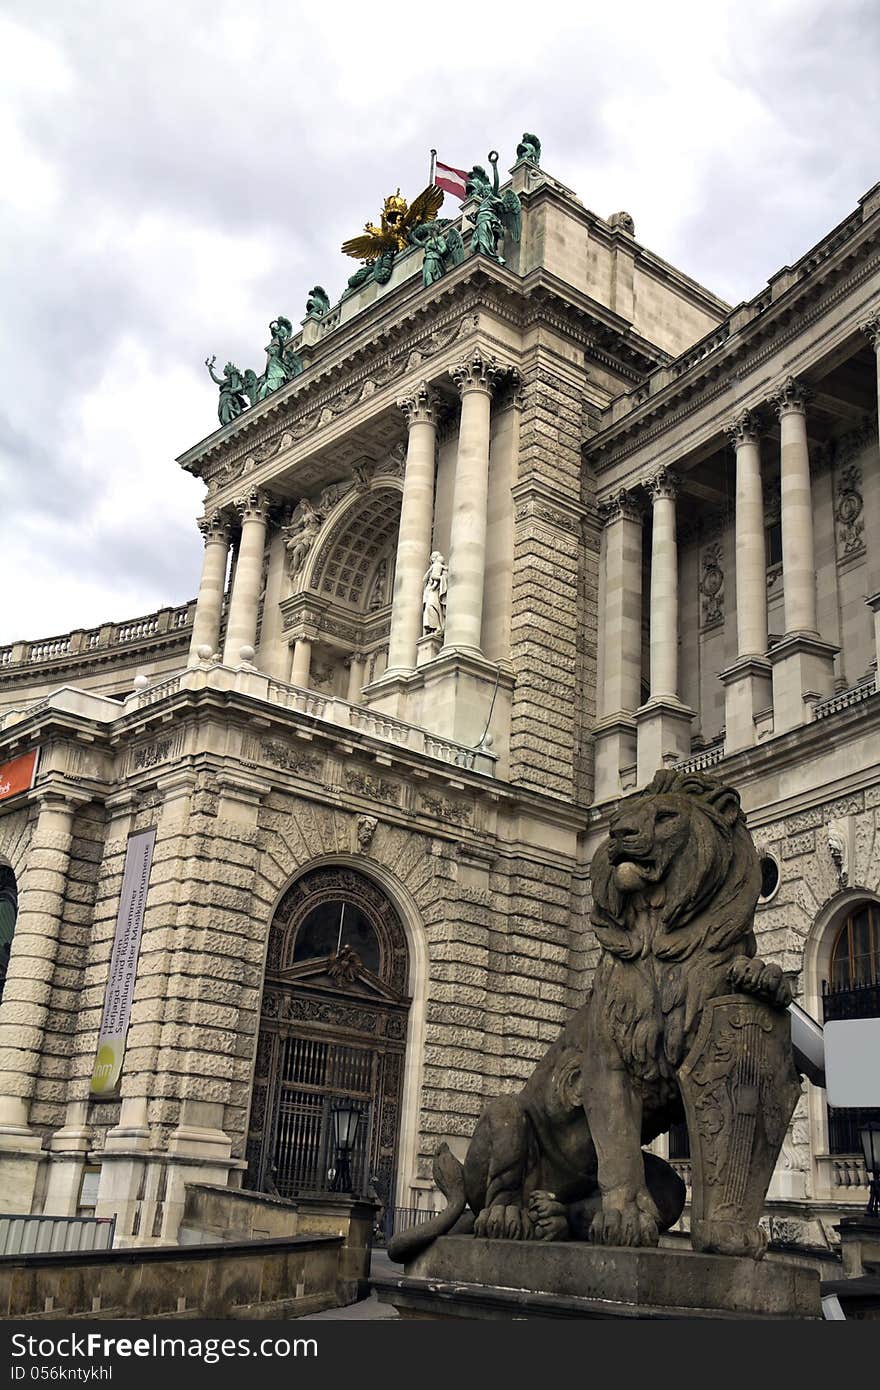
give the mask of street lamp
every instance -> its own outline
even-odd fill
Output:
[[[861,1125],[859,1131],[865,1164],[869,1177],[869,1197],[866,1214],[872,1217],[880,1217],[880,1120],[869,1120]]]
[[[353,1101],[339,1100],[334,1103],[331,1110],[336,1154],[335,1170],[330,1189],[335,1192],[351,1192],[353,1187],[350,1159],[355,1143],[362,1114],[360,1106]]]

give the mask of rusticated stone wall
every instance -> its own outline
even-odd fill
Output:
[[[592,534],[586,551],[582,530],[581,445],[583,434],[583,376],[554,353],[539,347],[522,372],[519,477],[515,492],[516,512],[511,637],[512,660],[516,673],[511,725],[511,780],[555,796],[575,800],[575,750],[583,717],[589,718],[595,691],[595,596],[598,574],[598,540]],[[581,652],[590,660],[592,673],[578,669]],[[581,607],[581,598],[593,593],[592,614]]]

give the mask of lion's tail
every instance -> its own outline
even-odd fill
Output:
[[[442,1143],[436,1151],[433,1166],[434,1181],[447,1200],[447,1205],[443,1210],[427,1220],[410,1227],[392,1237],[387,1246],[387,1252],[391,1260],[402,1263],[412,1258],[439,1236],[447,1234],[461,1217],[467,1203],[463,1166],[454,1156],[446,1143]]]

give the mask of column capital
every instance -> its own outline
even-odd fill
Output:
[[[876,351],[880,354],[880,309],[869,318],[859,325],[860,331],[867,335]]]
[[[598,505],[598,509],[600,521],[604,527],[622,519],[634,521],[641,520],[644,509],[642,499],[634,489],[621,488],[618,492]]]
[[[663,499],[672,500],[676,498],[680,482],[679,476],[671,470],[663,468],[646,480],[644,485],[651,497],[653,502]]]
[[[238,513],[242,521],[253,520],[268,521],[270,503],[265,493],[257,487],[253,487],[245,493],[234,499],[233,505]]]
[[[404,415],[408,429],[417,423],[426,423],[437,424],[443,399],[430,388],[426,381],[421,381],[410,395],[399,399],[397,405]]]
[[[485,354],[477,347],[469,357],[452,366],[448,371],[460,393],[472,390],[480,390],[490,394],[510,370],[498,362],[494,355]]]
[[[731,421],[725,426],[725,431],[729,438],[730,444],[736,449],[742,445],[757,443],[761,432],[761,420],[759,414],[753,410],[743,410]]]
[[[216,511],[197,520],[197,524],[206,545],[211,542],[221,542],[228,545],[230,537],[230,526],[228,521],[221,511]]]
[[[805,414],[806,404],[812,393],[806,384],[793,376],[788,376],[772,394],[770,400],[780,418],[787,414]]]

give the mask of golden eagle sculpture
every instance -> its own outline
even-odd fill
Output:
[[[348,240],[342,246],[343,253],[370,264],[391,253],[392,256],[410,246],[410,233],[417,227],[433,219],[443,202],[444,194],[442,188],[432,185],[423,190],[410,205],[401,195],[398,187],[395,194],[386,197],[380,219],[379,228],[368,222],[363,234]]]

